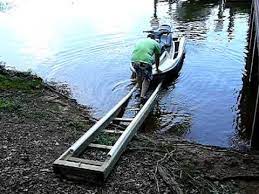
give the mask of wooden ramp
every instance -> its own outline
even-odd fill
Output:
[[[115,106],[102,118],[94,125],[63,154],[53,163],[54,171],[59,174],[67,178],[86,180],[90,182],[100,183],[104,181],[107,177],[130,141],[150,113],[155,103],[158,93],[162,86],[162,82],[160,82],[150,97],[141,109],[131,108],[127,110],[135,111],[135,115],[131,118],[126,118],[120,117],[120,112],[124,109],[133,93],[136,89],[136,86]],[[106,141],[109,137],[113,137],[114,142],[111,143]],[[125,127],[121,127],[122,122]],[[102,141],[102,136],[105,136]]]

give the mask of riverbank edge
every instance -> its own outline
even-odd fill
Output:
[[[52,169],[53,162],[94,124],[95,119],[90,116],[89,107],[83,106],[79,104],[57,88],[46,83],[40,78],[30,73],[7,70],[1,64],[0,69],[0,142],[0,162],[2,166],[0,174],[0,193],[7,193],[119,193],[205,193],[256,193],[259,188],[259,155],[248,152],[244,153],[214,146],[205,146],[177,138],[170,138],[139,132],[132,141],[107,180],[101,187],[89,183],[70,181],[56,176]]]

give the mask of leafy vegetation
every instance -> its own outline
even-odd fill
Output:
[[[12,76],[8,74],[0,74],[0,89],[13,89],[18,90],[29,91],[33,89],[39,89],[43,87],[42,81],[40,78],[25,76],[24,77],[17,75]]]
[[[94,143],[100,144],[107,145],[111,146],[114,145],[118,138],[118,135],[112,134],[100,133],[95,139]]]
[[[19,106],[13,101],[9,99],[4,99],[0,98],[0,110],[7,110],[11,111],[18,108]]]
[[[74,120],[69,122],[68,123],[68,127],[72,127],[76,129],[83,129],[87,127],[88,126],[87,123],[86,123],[82,121]]]

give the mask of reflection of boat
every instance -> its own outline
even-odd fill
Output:
[[[158,30],[154,31],[153,30],[149,31],[144,31],[144,32],[150,33],[155,35],[157,43],[158,42],[159,42],[162,52],[161,56],[160,57],[160,61],[159,70],[162,72],[157,72],[155,65],[156,64],[153,64],[152,71],[154,78],[155,79],[163,77],[170,73],[176,73],[180,70],[181,66],[181,59],[183,58],[184,52],[185,41],[185,37],[181,36],[176,37],[172,37],[171,27],[168,25],[161,25]],[[132,63],[130,67],[133,73],[135,73],[135,71],[132,65]]]

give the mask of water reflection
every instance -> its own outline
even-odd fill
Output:
[[[253,93],[253,86],[249,81],[249,77],[246,72],[248,72],[249,63],[249,59],[247,59],[247,62],[245,68],[245,72],[243,75],[242,80],[243,84],[238,96],[237,101],[238,106],[236,120],[235,118],[234,122],[236,129],[236,133],[234,137],[233,136],[233,140],[235,147],[239,147],[247,143],[248,145],[251,134],[251,130],[253,122],[253,115],[254,109],[255,103],[254,105],[255,100],[255,96]]]
[[[245,66],[242,72],[242,86],[239,91],[237,91],[238,95],[235,110],[236,114],[233,120],[233,127],[236,130],[234,136],[230,139],[232,139],[232,147],[239,149],[247,149],[247,145],[249,145],[249,140],[251,135],[252,119],[253,119],[252,114],[254,110],[254,103],[253,105],[255,95],[250,91],[255,91],[252,89],[253,85],[249,82],[249,78],[247,74],[250,61],[249,57],[247,56],[248,50],[247,42],[244,51],[243,50],[244,56],[244,62]],[[224,6],[231,11],[229,11],[229,15],[228,36],[230,41],[235,35],[234,30],[239,28],[235,24],[236,21],[235,18],[237,14],[242,14],[249,13],[249,9],[250,9],[248,5],[243,3],[235,4],[229,2]],[[246,35],[248,38],[248,30]]]
[[[12,6],[10,2],[0,2],[0,12],[5,12],[11,9]]]
[[[180,75],[174,75],[165,82],[164,81],[163,88],[160,93],[158,101],[155,106],[153,111],[145,123],[144,128],[143,126],[143,131],[149,133],[154,133],[162,135],[171,135],[176,136],[174,135],[182,136],[188,133],[191,128],[192,122],[192,117],[191,113],[188,112],[176,102],[172,99],[168,98],[168,94],[175,90],[175,85],[177,84],[178,76]],[[163,99],[167,98],[166,103],[167,104],[164,103],[162,99]]]
[[[153,18],[152,16],[150,21],[151,29],[155,30],[158,29],[159,25],[159,20],[157,16],[157,6],[158,0],[154,0],[154,11]]]
[[[223,20],[224,16],[225,2],[225,0],[221,0],[220,4],[219,5],[218,12],[217,16],[218,16],[216,20],[215,30],[213,31],[218,32],[222,31],[224,26],[223,27],[224,23],[224,18]]]
[[[252,58],[252,54],[248,54],[248,56],[246,56],[246,63],[242,78],[242,87],[239,93],[237,100],[238,107],[237,112],[236,120],[234,121],[236,124],[236,134],[233,139],[233,141],[238,143],[235,143],[236,147],[243,148],[243,145],[248,145],[250,140],[252,131],[251,131],[253,123],[256,99],[257,93],[256,94],[258,84],[258,80],[254,79],[253,80],[249,80],[250,71],[250,65],[252,61],[251,56]],[[235,8],[233,12],[235,12],[239,13],[239,12],[243,13],[245,8],[247,7],[241,6],[239,8]],[[248,53],[249,47],[249,42],[246,47],[246,53]]]
[[[180,1],[177,5],[176,11],[174,16],[176,20],[181,22],[182,26],[181,24],[177,30],[184,32],[189,39],[202,40],[206,39],[208,31],[207,21],[212,11],[212,8],[216,5],[217,5],[218,1],[210,1],[197,0],[199,1],[194,0],[190,0],[188,1]]]
[[[190,0],[186,1],[180,1],[180,2],[177,7],[177,10],[176,15],[178,20],[190,22],[197,21],[203,21],[207,20],[212,11],[211,8],[217,5],[218,5],[218,0]]]

